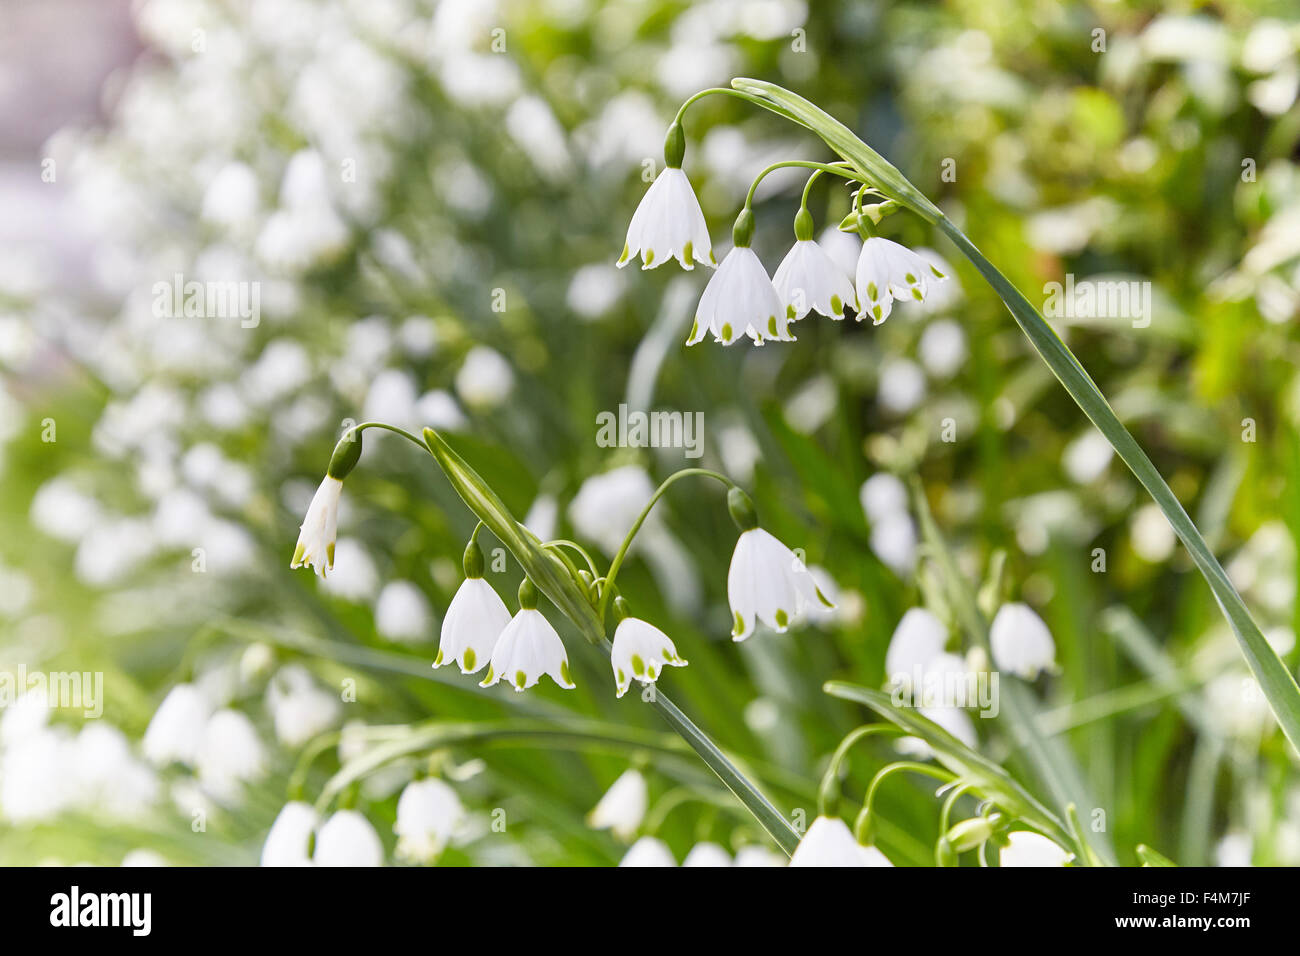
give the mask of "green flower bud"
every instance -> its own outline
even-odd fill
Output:
[[[680,123],[674,123],[669,129],[666,136],[664,147],[664,155],[666,166],[673,168],[680,168],[684,159],[685,143],[684,130]]]
[[[750,247],[755,226],[753,212],[747,207],[738,214],[733,227],[733,242],[736,247]]]
[[[467,546],[464,554],[463,565],[465,575],[469,580],[484,577],[485,563],[484,554],[475,537],[472,537]]]
[[[743,532],[752,530],[758,526],[756,512],[751,499],[742,489],[733,486],[728,492],[727,503],[729,513],[739,529]]]
[[[339,440],[332,454],[327,471],[327,475],[338,480],[342,480],[351,472],[358,462],[362,452],[362,437],[359,431],[351,429]]]
[[[521,610],[527,610],[536,609],[538,600],[537,590],[530,578],[526,577],[521,581],[518,591],[518,597],[519,605]]]
[[[988,840],[992,836],[994,828],[991,820],[985,817],[977,817],[962,821],[951,827],[944,838],[958,854],[977,848]]]
[[[630,616],[630,607],[625,599],[620,595],[614,599],[613,606],[616,621],[620,622]]]
[[[814,221],[812,216],[806,207],[801,207],[794,220],[794,230],[797,241],[806,241],[813,239],[814,225]]]

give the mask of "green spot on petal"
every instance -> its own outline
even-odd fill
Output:
[[[723,324],[721,331],[724,342],[729,342],[732,338],[732,327],[729,322]]]
[[[739,613],[733,612],[734,618],[733,634],[741,634],[744,630],[744,621]]]
[[[645,250],[643,257],[645,265],[649,266],[655,261],[655,254],[653,250]]]
[[[830,302],[832,312],[836,314],[842,315],[843,311],[843,300],[837,295],[832,295]]]
[[[873,306],[872,313],[876,320],[880,320],[882,317],[882,309],[879,305]]]
[[[768,334],[774,338],[778,336],[777,321],[775,316],[770,316],[768,323]]]
[[[522,670],[517,670],[515,677],[515,683],[520,688],[525,688],[527,681],[526,673]]]
[[[437,653],[432,666],[436,668],[442,665],[444,659],[444,655],[442,649],[440,648]]]
[[[878,290],[877,285],[873,282],[868,282],[867,289],[868,297],[874,302],[878,297]]]
[[[565,659],[561,664],[560,670],[562,678],[566,684],[572,684],[575,682],[571,679],[568,661]]]
[[[914,284],[918,281],[916,277],[913,273],[909,272],[905,274],[905,280],[909,285]]]
[[[645,671],[645,664],[639,655],[633,655],[630,662],[634,675],[640,677]]]
[[[816,588],[816,593],[819,599],[826,607],[830,608],[834,607],[833,603],[821,592],[820,588]]]
[[[939,279],[946,279],[946,275],[941,272],[935,267],[932,265],[930,268],[931,272]]]
[[[684,246],[682,252],[682,257],[683,261],[689,269],[693,254],[693,244],[688,241]]]
[[[787,318],[791,320],[797,320],[797,315],[793,305],[787,305],[786,314]]]
[[[787,612],[782,609],[778,609],[775,613],[775,620],[779,628],[784,628],[788,626],[789,618]]]
[[[627,677],[624,671],[621,668],[616,670],[616,677],[617,683],[621,686],[627,683]]]
[[[914,299],[918,301],[923,300],[923,294],[919,288],[913,287],[911,291]]]
[[[476,652],[471,648],[467,648],[463,654],[463,666],[468,671],[473,671],[476,663]]]
[[[626,263],[630,257],[630,250],[628,244],[625,242],[621,255],[618,261],[619,265]]]

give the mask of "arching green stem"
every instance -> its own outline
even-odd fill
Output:
[[[860,726],[844,737],[834,751],[821,780],[818,793],[818,816],[834,815],[840,795],[839,790],[839,773],[841,765],[854,745],[866,738],[881,734],[901,735],[901,730],[895,726],[881,723]]]
[[[863,807],[855,822],[854,832],[859,842],[870,842],[863,838],[869,835],[870,819],[877,791],[885,779],[898,772],[911,772],[931,777],[946,784],[956,780],[956,775],[940,767],[911,761],[900,761],[884,766],[873,778],[869,786]]]
[[[773,163],[761,171],[753,181],[748,191],[744,205],[745,208],[750,208],[756,191],[764,178],[771,173],[782,168],[807,168],[840,176],[851,181],[861,181],[856,173],[846,164],[829,164],[810,161],[791,160]],[[808,192],[805,187],[805,199]]]
[[[647,502],[629,530],[611,564],[602,589],[600,602],[597,612],[599,620],[603,623],[611,599],[616,578],[633,540],[656,503],[659,499],[674,483],[683,478],[695,476],[709,477],[720,482],[728,487],[735,487],[735,483],[725,475],[711,470],[699,468],[687,468],[677,472],[665,479]]]

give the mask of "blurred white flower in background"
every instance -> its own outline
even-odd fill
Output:
[[[334,725],[340,719],[342,707],[338,696],[321,688],[306,668],[299,664],[290,664],[281,668],[269,682],[266,693],[266,706],[271,715],[277,738],[285,747],[296,748]]]
[[[425,864],[434,862],[442,853],[448,844],[466,825],[466,812],[455,790],[441,780],[428,778],[407,784],[397,803],[397,817],[393,830],[397,837],[396,855],[402,858]]]
[[[904,357],[890,356],[883,361],[880,367],[877,400],[882,408],[891,415],[902,416],[915,409],[926,399],[927,389],[924,373],[916,363]]]
[[[456,392],[465,403],[472,408],[487,410],[497,407],[509,397],[514,386],[514,373],[508,361],[497,351],[487,346],[478,345],[472,348],[465,358],[455,378]]]
[[[681,867],[728,867],[732,865],[732,858],[723,847],[716,843],[705,841],[694,844],[681,863]]]
[[[312,860],[309,852],[310,842],[319,819],[317,813],[311,805],[301,801],[291,801],[282,808],[269,830],[262,849],[260,864],[266,867],[312,866]]]
[[[337,811],[322,824],[317,833],[313,861],[317,866],[332,867],[377,867],[383,865],[384,857],[383,847],[378,835],[366,817],[356,810],[346,809]]]
[[[162,765],[175,761],[191,766],[195,766],[208,719],[213,709],[212,704],[194,685],[182,683],[171,688],[155,713],[146,730],[142,745],[145,756],[156,765]]]
[[[989,638],[993,660],[997,668],[1032,681],[1041,672],[1055,668],[1055,644],[1047,625],[1033,609],[1022,603],[1008,603],[1000,607],[990,626]]]
[[[415,643],[426,642],[432,640],[432,615],[428,600],[418,586],[407,580],[390,580],[383,587],[376,601],[374,614],[376,631],[382,636],[392,641]]]
[[[657,838],[649,836],[643,836],[630,847],[618,865],[622,867],[674,867],[678,864],[667,845]]]
[[[199,781],[207,792],[220,803],[230,805],[238,803],[242,797],[242,785],[260,780],[269,768],[266,750],[250,719],[239,710],[223,709],[213,714],[206,723],[196,756],[196,765]]]
[[[640,827],[648,807],[648,788],[644,777],[638,770],[628,769],[619,776],[588,815],[588,824],[595,829],[609,829],[620,841],[631,842]]]

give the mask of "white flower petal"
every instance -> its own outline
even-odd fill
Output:
[[[640,202],[629,225],[624,250],[617,264],[621,267],[640,254],[643,269],[651,269],[675,256],[684,269],[694,269],[693,259],[705,264],[714,264],[707,224],[685,171],[676,167],[666,167],[656,178]]]
[[[511,614],[493,587],[484,578],[466,578],[458,589],[449,606],[442,625],[439,650],[432,666],[436,668],[455,660],[463,674],[474,674],[490,661],[500,636],[511,621]]]

